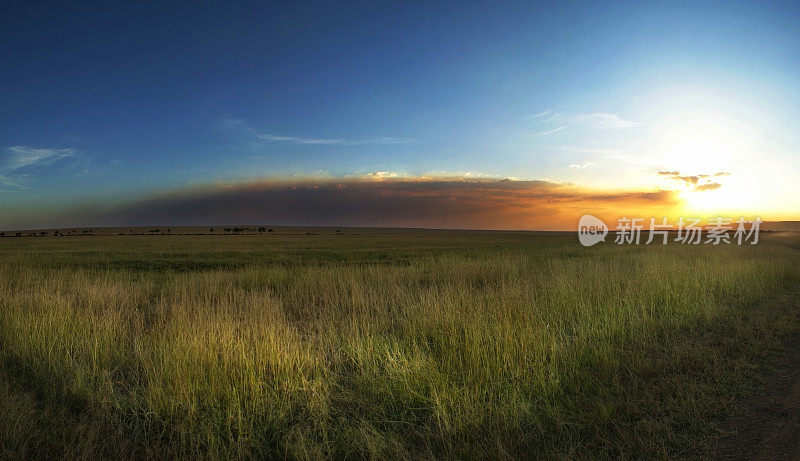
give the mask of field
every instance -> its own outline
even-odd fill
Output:
[[[313,234],[285,228],[263,235],[113,235],[0,238],[0,457],[359,457],[421,458],[546,456],[551,457],[656,457],[706,454],[719,434],[718,423],[732,402],[749,392],[787,340],[800,332],[800,234],[765,234],[758,246],[580,246],[575,235],[496,232],[344,229],[340,236],[331,228]]]

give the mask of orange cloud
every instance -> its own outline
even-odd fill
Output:
[[[682,176],[679,171],[658,171],[657,174],[684,183],[689,186],[694,188],[695,191],[708,191],[717,189],[723,186],[719,183],[712,183],[709,178],[714,177],[729,176],[731,173],[724,172],[720,172],[713,174],[684,175]]]
[[[696,187],[695,190],[700,191],[706,191],[715,190],[722,186],[721,184],[717,183],[705,183],[707,184],[703,184]]]

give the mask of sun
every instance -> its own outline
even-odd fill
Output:
[[[729,213],[751,208],[755,204],[757,187],[747,168],[755,148],[755,132],[743,123],[723,114],[713,112],[688,111],[674,114],[662,123],[656,144],[659,167],[676,174],[662,178],[662,185],[678,191],[685,204],[685,212],[704,213]]]
[[[757,200],[756,193],[758,189],[751,178],[745,175],[740,175],[721,178],[717,179],[721,185],[713,190],[697,190],[693,188],[688,188],[680,193],[685,202],[686,211],[705,214],[722,213],[726,214],[735,213],[742,213],[753,208]]]

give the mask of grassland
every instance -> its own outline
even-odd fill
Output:
[[[351,231],[294,236],[281,229],[268,236],[121,236],[1,238],[0,247],[0,457],[395,457],[404,458],[549,456],[634,457],[703,455],[718,434],[716,423],[731,402],[748,389],[786,339],[799,334],[800,238],[785,234],[767,235],[758,246],[579,246],[573,235],[442,231]]]

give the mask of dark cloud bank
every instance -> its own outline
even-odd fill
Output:
[[[671,191],[639,192],[608,192],[583,190],[574,186],[541,181],[520,181],[504,179],[369,179],[281,181],[262,181],[223,186],[210,186],[162,193],[114,207],[86,206],[50,216],[40,227],[75,226],[124,226],[253,224],[319,226],[449,227],[491,229],[540,229],[571,228],[581,213],[603,214],[604,210],[649,209],[674,205],[677,200]]]

